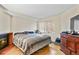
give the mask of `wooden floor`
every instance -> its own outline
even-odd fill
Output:
[[[60,50],[60,46],[59,45],[51,44],[50,45],[43,48],[32,54],[33,55],[64,55],[64,53]]]
[[[58,45],[56,45],[52,43],[53,44],[48,44],[50,45],[43,48],[32,54],[33,55],[64,55],[64,53],[60,50],[60,46]],[[13,46],[9,51],[4,53],[5,54],[1,53],[1,55],[23,55],[22,51],[20,50],[15,46]]]

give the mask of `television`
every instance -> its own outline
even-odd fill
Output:
[[[0,34],[0,50],[6,47],[7,45],[8,47],[8,33],[6,34]]]

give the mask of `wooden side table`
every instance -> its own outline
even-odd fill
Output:
[[[10,32],[9,35],[9,44],[12,44],[13,40],[13,32]]]

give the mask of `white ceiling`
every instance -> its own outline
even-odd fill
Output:
[[[21,13],[22,14],[34,17],[39,18],[43,18],[51,16],[60,15],[58,14],[62,13],[70,8],[71,8],[75,5],[69,4],[3,4],[4,7],[13,12]]]

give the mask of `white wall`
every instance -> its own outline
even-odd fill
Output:
[[[5,33],[10,32],[10,15],[7,14],[1,11],[0,12],[0,33]]]
[[[36,21],[34,20],[35,18],[28,16],[23,15],[21,14],[17,14],[17,13],[14,15],[15,14],[11,15],[6,12],[8,11],[4,9],[0,6],[0,33],[4,33],[13,32],[25,31],[29,30],[27,31],[32,30],[36,30]]]
[[[12,19],[12,31],[15,32],[23,31],[36,30],[36,21],[33,21],[35,20],[29,17],[24,18],[19,16],[13,16]]]

